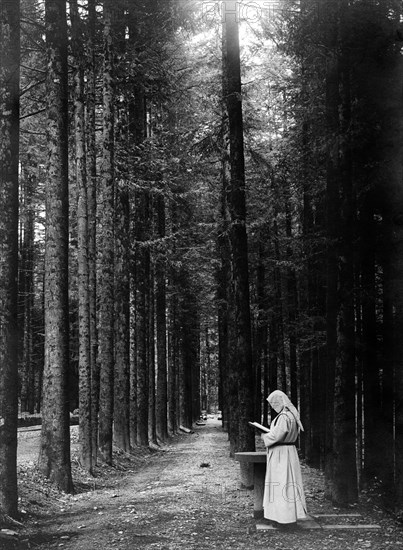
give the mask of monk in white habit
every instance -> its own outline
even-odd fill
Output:
[[[286,394],[279,390],[274,390],[267,399],[270,405],[278,414],[271,424],[269,432],[261,435],[262,439],[267,449],[267,463],[263,504],[264,512],[264,517],[278,527],[284,526],[288,527],[296,525],[297,520],[306,518],[306,505],[299,459],[295,444],[300,431],[304,429],[301,423],[299,413]]]

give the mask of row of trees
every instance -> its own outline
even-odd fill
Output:
[[[192,113],[186,53],[175,37],[182,17],[169,2],[103,2],[102,12],[95,1],[79,3],[71,0],[68,13],[65,1],[38,2],[27,0],[20,3],[1,2],[2,100],[2,205],[5,215],[2,222],[2,282],[1,443],[1,510],[11,515],[17,514],[16,467],[17,390],[22,411],[41,411],[42,423],[39,469],[65,491],[73,491],[70,457],[69,412],[79,404],[81,465],[91,473],[98,459],[112,462],[112,443],[128,452],[132,446],[154,444],[165,439],[181,425],[190,426],[200,412],[200,351],[199,334],[208,323],[211,313],[198,307],[197,294],[202,292],[190,244],[200,241],[200,230],[191,227],[196,205],[189,178],[194,179],[183,145],[195,127],[184,128]],[[174,104],[182,96],[181,110]],[[21,254],[17,278],[17,254]],[[18,218],[18,191],[21,197]],[[15,365],[19,364],[19,384]]]
[[[260,155],[251,150],[251,156],[267,176],[266,198],[271,210],[271,218],[266,215],[256,242],[255,288],[258,307],[255,352],[258,380],[260,371],[266,372],[266,387],[273,388],[277,384],[288,392],[294,401],[298,399],[307,431],[301,443],[308,462],[325,469],[328,496],[338,503],[354,503],[362,485],[375,480],[388,506],[400,512],[402,500],[402,415],[401,284],[402,241],[400,220],[402,183],[402,120],[400,115],[403,79],[401,4],[393,1],[351,2],[344,0],[320,2],[305,0],[300,2],[285,2],[279,19],[263,17],[262,36],[274,41],[285,58],[286,75],[278,79],[267,94],[273,121],[277,118],[279,139],[272,134],[271,153]]]
[[[204,91],[191,92],[203,78],[203,66],[195,76],[189,70],[193,61],[183,44],[191,22],[187,14],[168,2],[103,2],[101,12],[94,0],[64,2],[25,0],[11,7],[6,1],[2,13],[2,48],[14,61],[2,60],[13,77],[2,80],[18,110],[9,111],[7,103],[2,104],[2,119],[10,125],[15,142],[3,141],[3,149],[17,168],[13,175],[14,209],[4,221],[3,235],[13,236],[12,263],[6,255],[2,260],[19,271],[7,273],[7,281],[15,287],[11,298],[14,311],[4,300],[4,310],[13,314],[4,320],[4,346],[13,338],[12,354],[2,364],[1,381],[6,438],[1,437],[3,459],[1,509],[12,516],[17,513],[16,431],[18,410],[41,413],[42,425],[39,469],[63,491],[73,491],[70,455],[69,412],[79,406],[80,464],[91,473],[99,459],[111,463],[113,444],[126,451],[137,445],[158,444],[183,425],[190,427],[200,413],[201,373],[205,407],[207,394],[216,394],[217,376],[212,359],[216,355],[214,300],[214,262],[204,262],[214,249],[216,202],[222,191],[208,189],[217,177],[211,169],[206,181],[202,146],[213,109],[210,104],[207,117],[196,104]],[[229,181],[223,196],[232,230],[225,229],[234,259],[232,305],[235,322],[234,356],[238,358],[223,389],[232,395],[231,430],[233,449],[253,445],[253,433],[245,430],[246,420],[252,417],[252,372],[247,260],[240,66],[237,22],[234,17],[224,28],[223,58],[212,62],[212,83],[228,90],[223,106]],[[238,392],[249,405],[238,406]]]

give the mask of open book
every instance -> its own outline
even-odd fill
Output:
[[[269,432],[270,431],[269,428],[266,427],[256,422],[248,422],[249,424],[250,425],[260,430],[265,432]]]

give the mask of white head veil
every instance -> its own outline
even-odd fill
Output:
[[[276,412],[280,412],[285,409],[291,412],[295,419],[301,431],[304,431],[304,429],[301,422],[299,413],[296,407],[292,403],[286,394],[280,390],[274,390],[268,397],[267,399],[270,405],[272,406],[273,401],[279,401],[282,405],[281,410]]]

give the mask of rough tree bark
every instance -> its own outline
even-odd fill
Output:
[[[117,184],[116,211],[115,270],[115,361],[114,416],[114,444],[125,451],[129,451],[130,445],[130,431],[129,427],[130,415],[130,406],[129,402],[130,394],[130,343],[129,339],[130,331],[130,272],[129,267],[130,225],[130,209],[128,183],[122,180]]]
[[[67,81],[67,35],[66,4],[65,0],[46,0],[45,5],[46,45],[48,62],[47,85],[47,129],[48,159],[46,188],[45,267],[44,295],[45,331],[45,360],[43,382],[42,425],[39,469],[64,492],[72,492],[73,488],[71,473],[70,450],[69,411],[67,392],[69,361],[69,318],[68,295],[68,104]]]
[[[96,0],[88,0],[88,26],[87,41],[85,50],[87,55],[87,63],[86,108],[87,165],[87,177],[88,251],[89,288],[90,328],[90,357],[91,379],[91,434],[92,438],[91,447],[93,464],[97,464],[98,440],[99,383],[99,372],[97,358],[98,343],[97,338],[96,273],[96,252],[97,202],[96,191],[97,187],[96,126],[96,72],[95,53],[96,31]]]
[[[0,262],[0,515],[5,514],[16,517],[18,510],[17,477],[16,465],[17,455],[17,419],[18,405],[17,394],[18,382],[17,372],[18,358],[17,349],[18,239],[18,172],[19,150],[19,62],[20,40],[19,28],[20,18],[20,4],[18,0],[11,2],[3,0],[0,3],[0,190],[0,241],[1,245]]]
[[[84,91],[84,57],[82,48],[83,32],[82,23],[78,10],[77,0],[70,0],[70,8],[72,43],[75,69],[74,76],[75,172],[77,191],[77,220],[78,304],[78,327],[79,349],[78,353],[79,373],[79,422],[80,462],[83,468],[92,473],[93,466],[92,439],[91,430],[92,426],[91,415],[92,411],[91,398],[91,364],[90,303],[88,233],[88,210],[86,146]]]
[[[113,82],[114,62],[112,33],[114,4],[113,0],[105,0],[103,12],[104,20],[104,45],[103,90],[103,128],[101,182],[101,190],[98,202],[98,207],[100,222],[99,249],[99,273],[98,286],[99,308],[98,343],[98,359],[100,371],[99,428],[98,444],[100,457],[107,463],[112,463],[113,415],[114,373],[114,211],[115,189],[114,158],[114,86]]]
[[[340,199],[338,238],[338,297],[337,326],[337,352],[335,370],[335,397],[333,446],[334,452],[332,497],[334,502],[342,504],[350,504],[357,501],[358,493],[356,462],[355,401],[355,376],[356,372],[355,355],[355,316],[354,251],[355,229],[351,125],[351,74],[350,59],[345,42],[347,27],[347,4],[342,0],[340,6],[341,12],[341,44],[339,88],[340,92],[339,118],[340,132],[338,167],[338,191]]]
[[[217,231],[216,243],[217,253],[220,260],[216,273],[217,295],[218,339],[219,397],[219,404],[221,409],[223,429],[230,432],[230,391],[228,371],[230,360],[230,341],[233,331],[232,314],[234,308],[231,305],[233,301],[230,282],[231,274],[229,232],[229,215],[227,203],[227,189],[230,176],[229,169],[228,132],[228,116],[225,99],[227,95],[227,80],[225,76],[225,57],[223,54],[222,59],[223,72],[222,77],[222,93],[223,97],[222,108],[221,135],[220,143],[221,151],[220,190],[217,216],[219,220]],[[224,49],[224,32],[221,43]]]
[[[234,290],[235,316],[235,344],[234,363],[229,375],[237,389],[237,395],[238,405],[236,410],[237,420],[237,433],[231,433],[234,443],[234,451],[254,450],[254,432],[249,428],[248,421],[253,415],[253,384],[250,311],[249,299],[248,254],[246,223],[245,175],[244,160],[243,129],[239,39],[236,2],[226,2],[224,13],[223,32],[224,44],[223,53],[224,61],[223,66],[227,93],[225,99],[229,123],[230,183],[227,195],[228,207],[230,214],[230,232],[232,275],[232,283]],[[235,419],[231,419],[233,426]]]
[[[394,427],[395,438],[394,470],[394,505],[397,512],[402,514],[403,506],[403,340],[402,336],[403,326],[403,200],[403,169],[401,160],[403,156],[403,120],[401,115],[403,82],[403,60],[401,54],[401,42],[395,42],[392,38],[395,26],[385,6],[382,14],[383,20],[382,34],[390,40],[388,50],[383,52],[384,62],[370,80],[373,85],[373,92],[379,117],[382,122],[377,140],[377,150],[378,164],[376,178],[378,185],[378,193],[385,234],[384,246],[385,264],[385,317],[391,334],[386,335],[392,350],[392,355],[387,350],[384,378],[385,383],[383,421],[386,422],[383,427],[387,443]],[[394,424],[391,402],[391,395],[394,402],[395,411]],[[386,457],[385,463],[390,461],[390,457]],[[390,358],[394,366],[391,370]]]
[[[326,476],[328,497],[337,504],[347,504],[357,500],[357,482],[355,452],[355,370],[354,327],[354,302],[352,294],[354,289],[352,215],[353,209],[352,166],[350,154],[350,70],[349,61],[344,44],[345,6],[341,0],[336,4],[327,5],[335,25],[329,32],[329,43],[328,64],[326,76],[326,116],[329,138],[327,172],[327,209],[328,267],[327,290],[327,321],[328,355],[327,374],[328,378],[327,401]]]
[[[158,440],[165,441],[168,437],[167,424],[167,403],[168,399],[167,388],[167,329],[166,306],[166,254],[164,246],[161,244],[157,252],[156,265],[156,328],[157,350],[157,384],[156,407],[156,429]],[[165,237],[166,233],[165,222],[165,200],[162,190],[156,199],[156,206],[158,238],[162,241]]]
[[[23,181],[23,204],[20,200],[20,208],[23,208],[24,218],[21,224],[19,278],[19,320],[21,336],[20,362],[19,367],[21,382],[20,396],[21,404],[21,411],[27,411],[33,414],[35,409],[35,363],[32,359],[34,351],[34,317],[33,313],[34,307],[34,222],[35,215],[34,200],[34,192],[36,184],[36,173],[37,167],[35,161],[28,154],[28,165],[33,169],[22,173]]]
[[[136,261],[137,296],[136,301],[137,305],[136,318],[136,348],[137,352],[136,356],[137,378],[137,445],[148,446],[149,442],[148,430],[149,412],[149,356],[148,349],[149,343],[148,339],[149,331],[149,301],[150,297],[149,293],[150,277],[150,252],[149,245],[145,242],[148,238],[147,230],[149,226],[150,196],[148,190],[141,190],[137,195],[136,222]]]
[[[149,404],[148,427],[148,433],[149,441],[153,444],[157,444],[156,427],[156,385],[155,340],[155,298],[154,294],[155,286],[154,282],[155,278],[154,261],[150,259],[150,274],[148,296],[149,294],[148,323],[149,329],[147,338],[148,348],[147,354],[149,385]],[[153,199],[150,204],[153,204]]]

